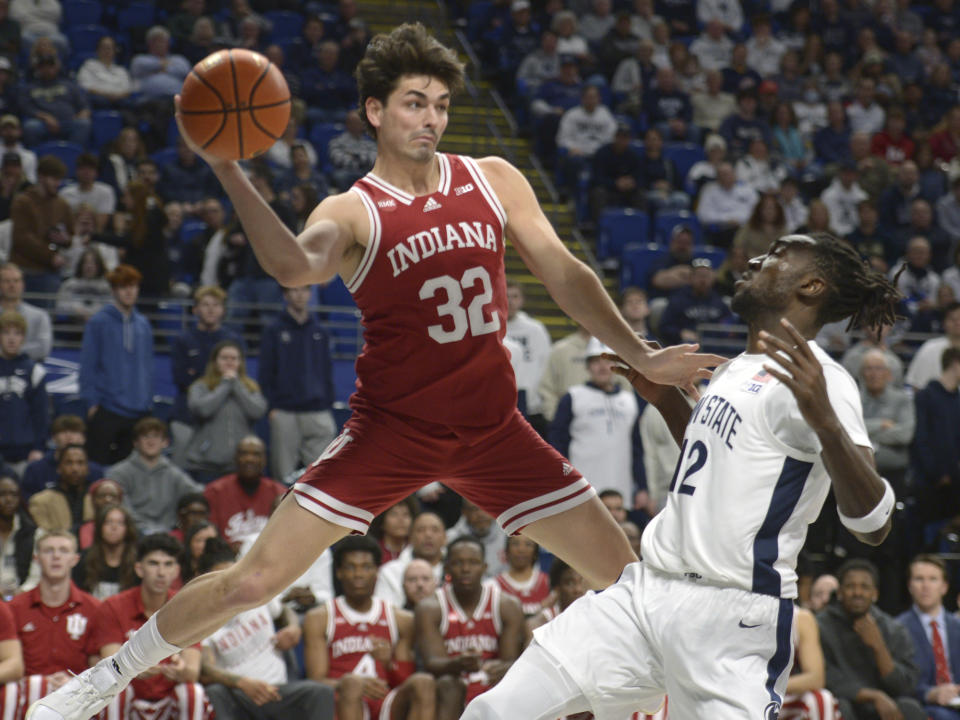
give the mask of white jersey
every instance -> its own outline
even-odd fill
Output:
[[[742,354],[719,368],[691,415],[664,511],[657,515],[643,533],[642,552],[644,562],[669,573],[699,577],[709,582],[782,598],[796,598],[796,561],[809,525],[817,518],[829,490],[829,478],[819,454],[821,449],[817,436],[802,417],[792,392],[762,368],[775,362],[763,354]],[[812,341],[809,345],[822,365],[829,399],[844,429],[857,446],[872,447],[865,428],[858,388],[850,374]]]

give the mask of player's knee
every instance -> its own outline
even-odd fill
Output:
[[[421,703],[428,700],[432,703],[434,697],[435,699],[437,682],[432,675],[425,673],[416,673],[408,679],[414,697]]]
[[[466,688],[463,682],[457,677],[450,675],[444,675],[436,680],[436,695],[438,702],[445,704],[450,704],[462,706],[466,695]]]
[[[260,568],[239,563],[222,571],[219,580],[222,587],[222,595],[226,604],[231,608],[240,611],[257,607],[265,604],[282,592],[288,584],[273,568]]]
[[[360,701],[363,693],[364,679],[356,675],[346,675],[340,678],[337,687],[337,701],[340,703]]]

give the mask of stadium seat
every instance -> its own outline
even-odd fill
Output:
[[[70,28],[85,25],[96,25],[100,23],[103,10],[101,3],[96,0],[65,0],[62,5],[63,15],[63,23],[65,27]]]
[[[632,286],[639,287],[646,289],[649,270],[654,260],[666,252],[661,246],[651,243],[631,243],[624,247],[622,252],[620,285],[621,289]]]
[[[300,36],[304,19],[302,15],[298,13],[289,11],[269,11],[264,14],[264,18],[271,23],[270,42],[279,42],[283,40],[291,40]]]
[[[610,258],[619,258],[625,246],[631,243],[646,243],[649,238],[649,217],[646,212],[629,208],[612,208],[604,211],[599,218],[597,253],[598,260],[606,260]]]
[[[703,241],[703,231],[697,216],[688,211],[679,211],[677,212],[663,212],[656,215],[653,227],[653,241],[664,246],[668,244],[674,227],[681,224],[689,226],[693,232],[695,245],[701,245]]]
[[[157,165],[159,169],[168,163],[176,161],[177,157],[177,147],[166,147],[151,154],[151,157]]]
[[[345,126],[340,123],[316,123],[311,127],[309,139],[317,154],[318,160],[317,165],[324,172],[328,172],[333,168],[330,168],[328,154],[328,145],[331,140],[345,131]]]
[[[115,139],[123,127],[123,119],[120,113],[113,111],[99,110],[92,113],[91,121],[92,129],[92,140],[93,148],[99,151],[103,146]]]
[[[664,144],[663,152],[665,157],[673,162],[677,170],[678,182],[683,183],[693,165],[698,162],[706,159],[706,154],[702,147],[695,143],[675,142],[668,142]]]
[[[77,158],[85,151],[84,147],[74,143],[63,141],[47,141],[32,148],[39,159],[45,155],[53,155],[61,160],[67,167],[67,177],[73,178],[75,175],[75,170]]]
[[[118,23],[118,28],[122,31],[126,32],[132,29],[140,29],[147,28],[153,25],[155,20],[155,11],[152,3],[140,2],[132,2],[128,5],[120,10],[117,17]]]
[[[468,38],[473,42],[479,40],[483,30],[483,26],[494,4],[488,0],[476,0],[470,3],[467,13],[467,30]]]
[[[67,34],[72,52],[95,52],[97,44],[101,37],[108,34],[108,30],[103,26],[95,24],[68,27]]]

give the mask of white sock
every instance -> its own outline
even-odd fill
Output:
[[[156,625],[156,613],[142,627],[137,630],[113,657],[114,663],[114,669],[118,671],[125,680],[129,681],[148,669],[156,665],[166,658],[180,651],[180,648],[167,642],[161,635]]]

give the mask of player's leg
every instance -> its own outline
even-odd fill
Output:
[[[349,674],[339,678],[336,691],[336,717],[340,720],[363,720],[363,708],[364,698],[363,694],[365,677],[359,675]]]
[[[401,685],[390,694],[394,696],[385,701],[379,720],[433,720],[436,712],[436,680],[432,675],[425,673],[416,673],[406,679]]]
[[[444,675],[436,680],[436,720],[457,720],[463,711],[466,694],[466,685],[459,677],[451,675]]]
[[[491,689],[475,698],[467,707],[461,720],[514,720],[519,717],[528,720],[552,720],[569,714],[587,711],[591,708],[582,691],[562,666],[534,640],[513,665],[501,681]]]

